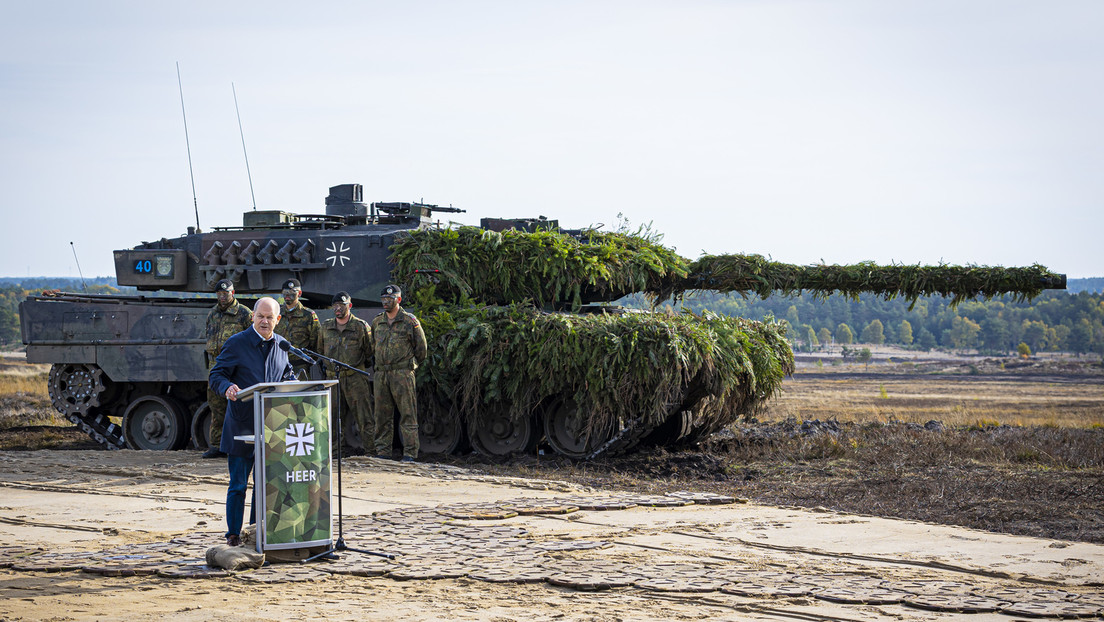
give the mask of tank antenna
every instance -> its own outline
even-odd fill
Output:
[[[71,240],[70,244],[78,270],[78,274],[79,274],[82,281],[82,291],[87,291],[87,286],[84,279],[83,274],[81,270],[75,249],[75,244]]]
[[[251,176],[245,142],[237,99],[236,96],[236,89],[232,81],[232,89],[234,96],[235,109],[239,125],[239,129],[241,136],[246,167],[247,169],[247,176],[249,183],[253,205],[253,210],[256,211],[256,203]]]
[[[180,75],[179,63],[177,60],[176,66],[178,77],[178,85],[180,93],[183,119],[186,139],[186,143],[191,183],[193,194],[193,202],[195,211],[196,223],[196,233],[201,232],[196,194],[194,180],[194,173],[192,165],[192,160],[190,152],[190,142],[188,133],[182,88],[182,83]]]

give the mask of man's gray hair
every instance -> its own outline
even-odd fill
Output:
[[[280,305],[274,298],[266,296],[258,299],[255,304],[253,308],[254,313],[258,312],[262,302],[267,301],[271,302],[275,306],[276,314],[279,315],[280,309]]]

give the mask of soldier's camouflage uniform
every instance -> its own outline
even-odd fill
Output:
[[[367,371],[373,352],[372,338],[368,323],[352,314],[351,309],[349,321],[343,326],[337,324],[336,318],[328,318],[321,325],[322,354],[347,364],[353,367]],[[333,369],[327,369],[327,378],[339,380],[339,391],[341,398],[343,415],[353,415],[358,425],[362,447],[366,452],[371,450],[375,427],[372,415],[372,387],[367,376],[348,370],[340,370],[340,374],[335,374]]]
[[[380,314],[372,321],[372,331],[375,344],[375,370],[373,378],[375,397],[375,412],[376,426],[375,451],[377,455],[389,455],[392,447],[394,410],[397,406],[400,416],[399,427],[404,457],[417,458],[419,449],[415,377],[415,368],[427,357],[427,344],[423,329],[415,316],[405,311],[400,305],[395,319],[389,322],[386,312]]]
[[[205,355],[208,372],[214,367],[218,355],[223,345],[229,337],[252,326],[252,310],[235,300],[224,310],[220,310],[217,304],[209,312],[206,322],[206,344]],[[211,423],[209,447],[218,448],[220,444],[227,403],[225,396],[217,393],[207,385],[207,399],[211,416]]]
[[[281,318],[276,327],[274,332],[281,335],[290,342],[292,346],[301,349],[306,349],[322,353],[321,332],[320,323],[315,312],[307,307],[299,300],[294,308],[289,309],[286,305],[281,304],[280,311]],[[308,375],[304,372],[310,367],[306,362],[292,356],[292,364],[297,376],[305,379]]]

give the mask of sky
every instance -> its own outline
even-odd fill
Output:
[[[490,1],[208,2],[0,0],[0,209],[9,228],[0,246],[0,276],[113,276],[112,250],[183,233],[199,219],[201,228],[241,225],[241,213],[256,208],[322,214],[329,186],[359,182],[370,201],[424,201],[468,210],[445,218],[476,225],[480,217],[550,217],[567,227],[647,225],[689,260],[706,253],[757,253],[788,263],[1042,265],[1073,278],[1104,276],[1104,121],[1104,3],[1097,0],[868,0]]]

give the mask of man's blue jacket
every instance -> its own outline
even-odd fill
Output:
[[[262,382],[276,382],[292,380],[296,378],[286,352],[278,346],[285,338],[275,334],[266,343],[252,326],[230,337],[223,346],[209,375],[209,386],[216,392],[224,395],[231,384],[236,384],[241,390]],[[241,441],[234,440],[234,436],[255,434],[253,401],[229,400],[223,427],[223,433],[219,449],[228,455],[245,456],[252,455],[254,445]]]

